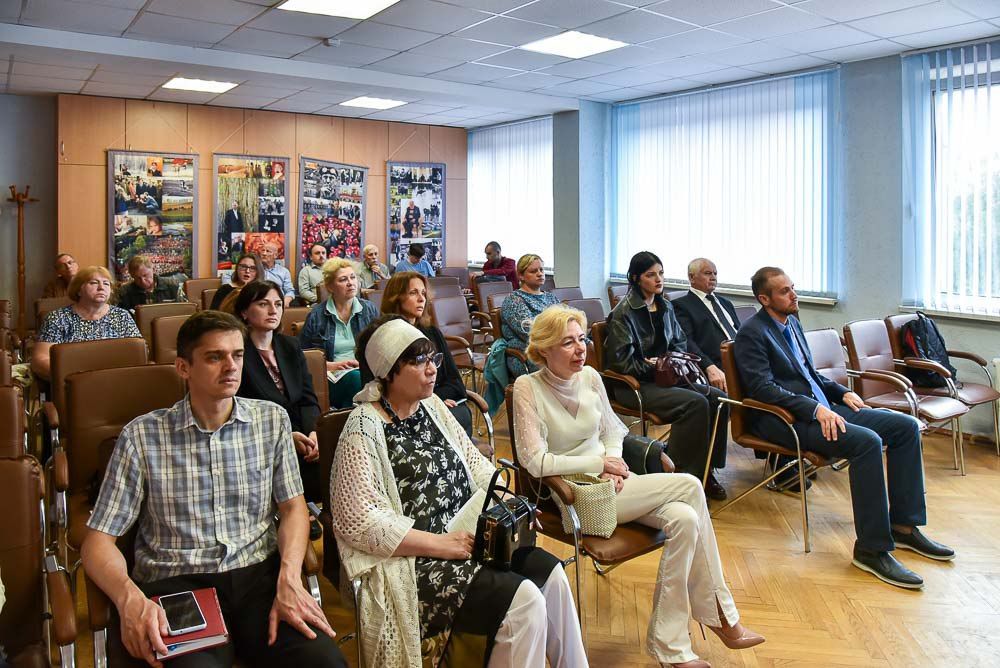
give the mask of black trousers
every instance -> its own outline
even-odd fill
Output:
[[[347,664],[335,641],[314,627],[317,637],[312,641],[284,622],[279,623],[275,645],[268,647],[268,616],[275,597],[279,567],[279,559],[275,556],[261,563],[228,572],[182,575],[140,585],[140,589],[149,597],[215,586],[230,638],[228,644],[171,659],[164,664],[170,668],[230,668],[236,656],[243,662],[254,667],[289,666],[327,668],[346,668]],[[145,662],[130,657],[121,640],[120,622],[116,613],[108,630],[110,666],[146,666]]]
[[[708,458],[709,440],[720,398],[726,394],[711,386],[707,396],[701,392],[680,387],[662,387],[653,383],[640,381],[643,409],[671,425],[667,453],[675,463],[677,473],[688,473],[702,480]],[[711,468],[720,469],[725,467],[728,439],[729,408],[723,403],[712,456]],[[616,387],[615,392],[617,401],[630,408],[637,409],[638,405],[634,393]],[[704,390],[705,386],[698,385],[700,389]]]

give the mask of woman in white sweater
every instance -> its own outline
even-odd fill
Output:
[[[663,665],[687,668],[705,668],[710,665],[694,655],[688,632],[689,616],[713,630],[728,648],[741,649],[760,644],[764,638],[742,626],[731,594],[724,579],[713,528],[700,481],[688,474],[664,473],[632,476],[621,456],[623,440],[628,431],[612,410],[599,374],[586,365],[586,318],[583,312],[560,304],[547,308],[533,322],[526,354],[541,370],[518,378],[514,385],[514,422],[520,462],[534,477],[588,472],[613,481],[616,491],[616,510],[618,523],[635,521],[664,531],[667,537],[660,561],[647,640],[647,651]]]
[[[442,356],[423,333],[395,314],[381,317],[359,336],[357,357],[374,377],[355,398],[359,405],[349,416],[335,454],[331,482],[332,516],[337,543],[348,577],[361,577],[361,641],[366,665],[382,668],[421,667],[423,657],[430,665],[544,668],[547,659],[552,668],[586,667],[587,663],[571,591],[559,560],[538,547],[517,549],[509,572],[485,568],[471,558],[474,536],[450,524],[458,516],[460,525],[470,510],[473,524],[484,502],[475,492],[488,488],[494,468],[479,452],[442,400],[432,393]]]

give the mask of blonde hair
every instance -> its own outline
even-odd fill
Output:
[[[115,281],[109,270],[102,266],[89,266],[79,270],[67,287],[67,295],[71,301],[78,302],[80,297],[80,292],[84,284],[88,282],[98,274],[110,280],[112,291],[115,287]]]
[[[534,261],[540,262],[545,267],[541,257],[535,254],[526,254],[519,257],[516,267],[517,275],[523,275]]]
[[[545,308],[534,320],[530,329],[528,345],[525,352],[530,360],[538,365],[545,365],[545,358],[541,353],[555,346],[566,336],[566,330],[571,322],[576,322],[585,333],[587,329],[587,318],[583,311],[568,306],[564,304],[556,304]]]
[[[330,291],[329,284],[340,270],[347,268],[356,271],[355,263],[345,258],[337,257],[327,260],[322,266],[324,285]]]

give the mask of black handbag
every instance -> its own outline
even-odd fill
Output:
[[[498,570],[509,571],[514,554],[518,549],[534,547],[536,540],[535,519],[537,507],[522,496],[513,495],[510,486],[510,468],[502,465],[493,475],[487,492],[482,511],[478,519],[473,552],[473,558],[483,564]],[[499,484],[499,477],[506,472],[505,484]],[[502,498],[501,493],[509,494],[507,498]]]
[[[641,475],[653,473],[665,473],[661,456],[667,449],[666,444],[660,441],[644,436],[629,434],[624,438],[623,445],[622,457],[628,466],[631,473]]]

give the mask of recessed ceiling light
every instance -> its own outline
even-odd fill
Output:
[[[368,18],[396,3],[400,0],[287,0],[283,4],[279,5],[278,9],[331,16],[362,20]]]
[[[176,77],[161,86],[164,88],[213,93],[223,93],[237,87],[237,83]]]
[[[394,108],[406,104],[408,102],[389,99],[362,96],[340,103],[340,106],[357,107],[384,110]]]
[[[519,48],[526,50],[576,59],[582,58],[627,46],[627,43],[575,31],[568,31],[560,34],[523,45]]]

